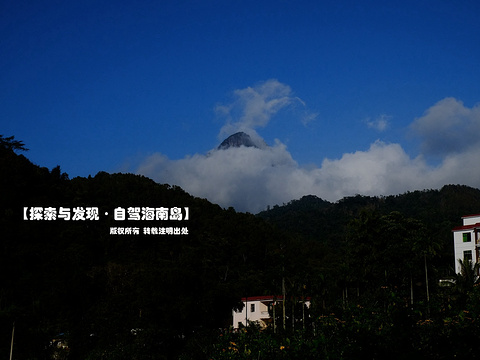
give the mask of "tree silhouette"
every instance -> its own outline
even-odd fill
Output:
[[[3,151],[10,151],[8,152],[14,151],[12,152],[21,151],[28,151],[28,150],[24,145],[23,141],[14,140],[14,136],[6,137],[2,135],[0,135],[0,150]]]

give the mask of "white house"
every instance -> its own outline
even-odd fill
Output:
[[[462,217],[463,225],[452,229],[454,240],[455,264],[455,270],[457,274],[462,270],[458,261],[459,259],[463,261],[470,259],[473,264],[479,262],[480,234],[480,214],[472,215]]]
[[[245,326],[249,322],[258,322],[261,327],[264,328],[273,320],[271,315],[273,311],[273,305],[283,302],[283,297],[281,296],[264,296],[246,297],[241,299],[244,305],[242,310],[238,311],[233,310],[233,328],[237,329],[241,326]],[[304,302],[307,307],[310,307],[310,298],[306,298]]]

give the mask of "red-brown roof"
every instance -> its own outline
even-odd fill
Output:
[[[272,295],[267,295],[263,296],[260,296],[244,297],[240,300],[244,302],[253,301],[265,301],[272,300],[273,302],[274,296]],[[278,295],[274,297],[277,300],[283,300],[283,296],[282,295]],[[309,297],[305,297],[305,300],[311,300],[311,298]]]
[[[457,231],[467,230],[471,230],[476,228],[480,228],[480,223],[476,223],[476,224],[467,225],[456,227],[452,229],[452,232]]]
[[[468,215],[462,216],[462,219],[466,218],[475,217],[480,217],[480,214],[471,214],[473,215]]]

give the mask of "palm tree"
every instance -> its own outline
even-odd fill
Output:
[[[463,259],[465,260],[458,259],[461,269],[460,273],[456,277],[456,290],[458,294],[458,299],[461,306],[465,305],[469,294],[473,289],[476,284],[480,283],[479,271],[480,267],[480,263],[473,264],[470,259]]]
[[[475,284],[479,283],[480,278],[479,275],[480,263],[473,264],[471,260],[467,259],[464,260],[458,259],[461,269],[460,274],[457,274],[457,285],[461,286],[467,291],[472,289]]]

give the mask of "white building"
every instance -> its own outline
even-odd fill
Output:
[[[480,214],[472,215],[462,217],[463,225],[452,229],[454,240],[455,264],[455,272],[460,274],[461,268],[458,261],[459,259],[463,261],[470,259],[473,264],[479,262],[480,234]]]
[[[248,297],[240,299],[244,305],[242,310],[237,312],[238,311],[233,310],[233,328],[237,329],[241,326],[246,326],[247,322],[258,322],[261,327],[264,328],[273,321],[271,314],[273,314],[273,306],[283,301],[283,296],[257,296],[255,297]],[[310,298],[306,298],[304,302],[307,307],[310,307]],[[302,303],[302,301],[298,301],[298,303]]]

